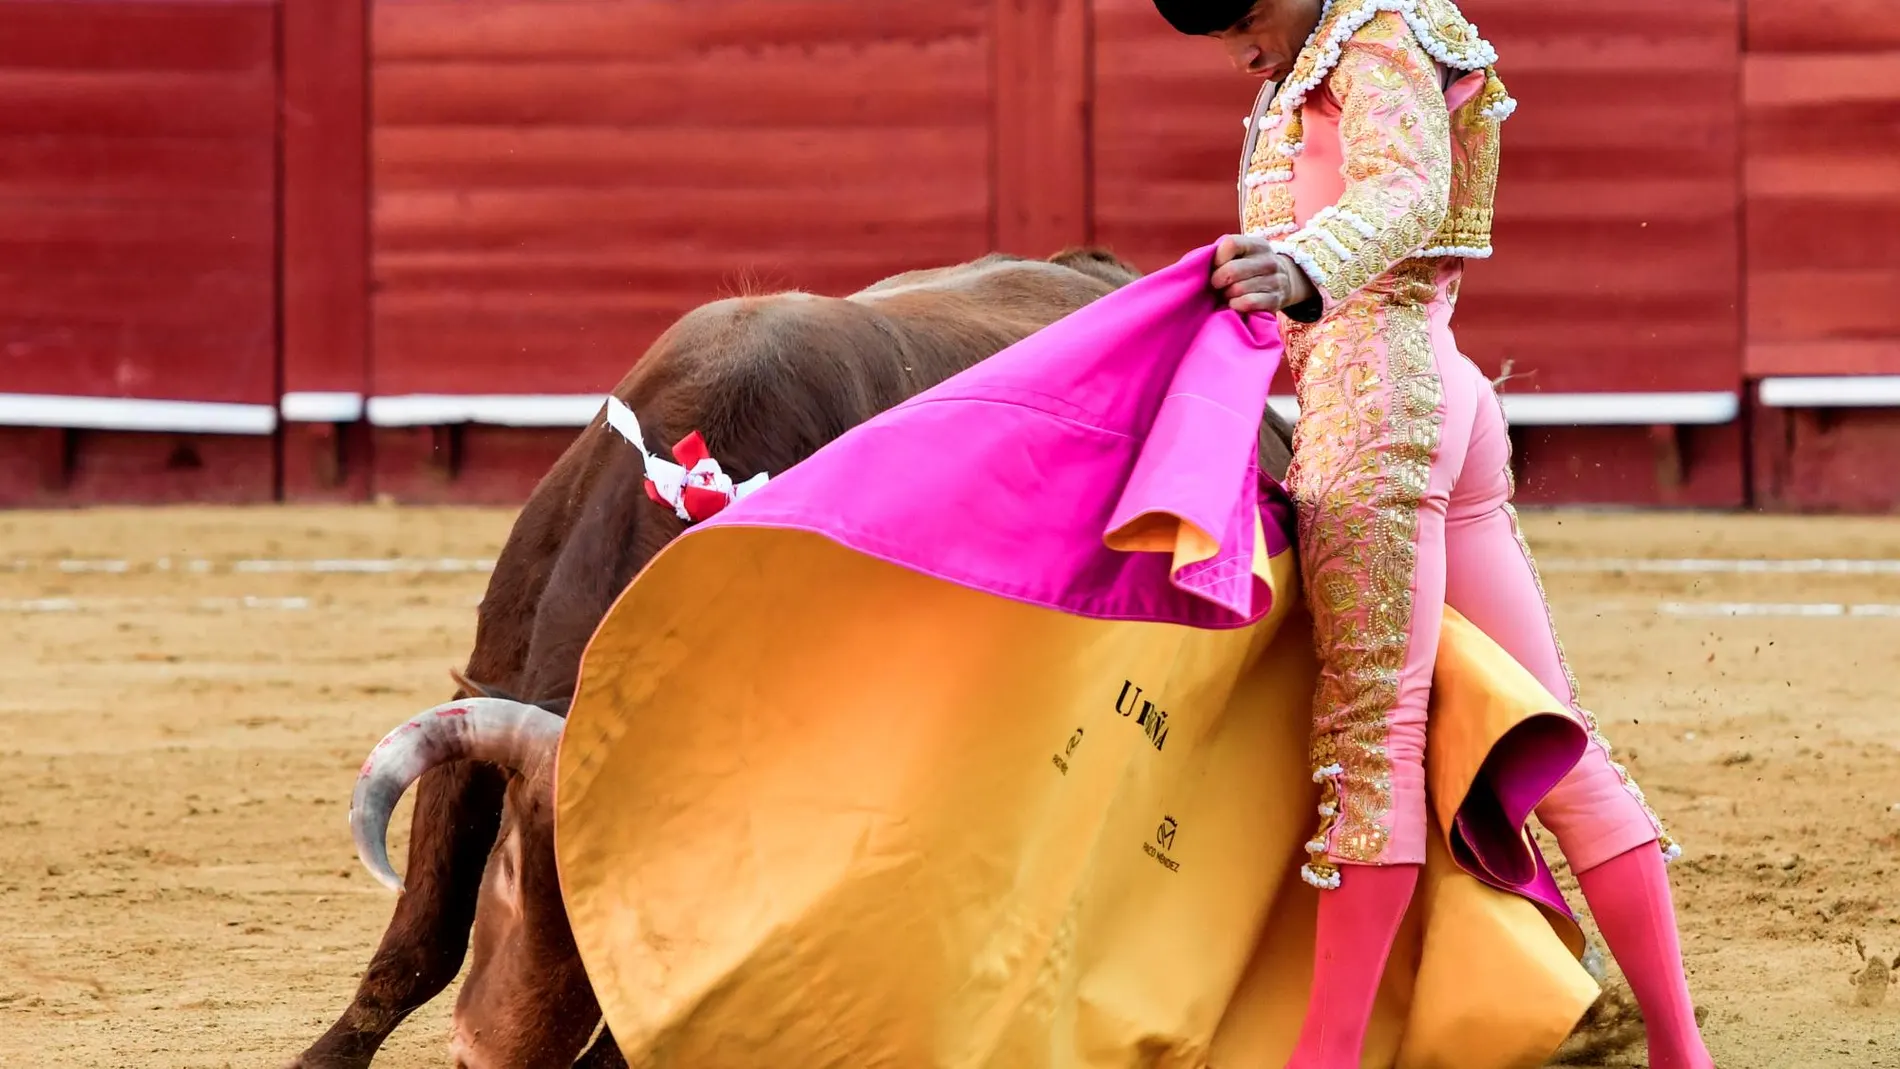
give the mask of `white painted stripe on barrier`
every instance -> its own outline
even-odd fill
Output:
[[[1864,375],[1858,376],[1769,377],[1758,383],[1761,403],[1770,407],[1900,407],[1900,376]]]
[[[293,391],[285,393],[280,401],[279,408],[283,419],[288,422],[348,423],[362,420],[365,410],[365,397],[360,393],[336,391]]]
[[[276,431],[278,412],[272,405],[146,399],[0,393],[0,425],[138,432],[159,432],[267,435]]]
[[[370,397],[366,405],[370,424],[381,427],[431,426],[470,423],[518,427],[584,427],[602,410],[607,394],[566,395],[442,395],[424,394]]]
[[[1502,399],[1507,421],[1518,426],[1701,425],[1725,424],[1737,418],[1740,408],[1740,397],[1732,392],[1703,392],[1699,393],[1503,394]]]
[[[1506,418],[1513,426],[1600,426],[1711,425],[1731,422],[1739,415],[1740,399],[1736,393],[1718,391],[1693,393],[1558,393],[1548,394],[1508,393],[1501,395]],[[1296,397],[1281,395],[1270,397],[1269,405],[1285,419],[1297,419],[1298,407]]]

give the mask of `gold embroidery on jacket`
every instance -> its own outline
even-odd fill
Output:
[[[1260,136],[1243,169],[1243,230],[1249,234],[1278,238],[1298,231],[1291,189],[1284,185],[1304,145],[1303,107],[1309,95],[1325,86],[1342,96],[1332,79],[1354,44],[1381,43],[1392,50],[1407,42],[1437,86],[1435,63],[1459,72],[1485,71],[1483,90],[1450,117],[1448,133],[1437,142],[1447,144],[1454,160],[1442,219],[1403,255],[1489,257],[1501,123],[1516,107],[1494,69],[1496,53],[1450,0],[1335,0],[1326,11],[1264,118],[1273,127]],[[1307,222],[1310,231],[1316,222],[1329,232],[1319,245],[1332,254],[1334,239],[1352,247],[1347,235],[1331,217]],[[1398,127],[1409,137],[1422,122],[1415,116],[1400,118]],[[1334,299],[1343,295],[1327,286]],[[1326,270],[1317,260],[1313,270]]]

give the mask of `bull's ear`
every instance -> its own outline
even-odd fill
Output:
[[[469,697],[493,698],[506,701],[523,701],[514,695],[492,686],[474,681],[467,677],[462,670],[451,668],[450,675],[457,686]],[[564,718],[567,714],[572,700],[571,695],[523,704],[531,704]]]
[[[490,687],[471,681],[462,670],[452,667],[449,672],[455,685],[467,696],[472,697],[498,697]]]

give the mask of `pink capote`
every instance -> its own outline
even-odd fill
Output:
[[[1274,320],[1232,313],[1208,284],[1215,247],[1211,245],[1086,307],[944,383],[864,423],[699,527],[776,527],[815,533],[862,554],[986,593],[1086,617],[1214,628],[1244,627],[1268,614],[1272,594],[1254,574],[1255,532],[1262,528],[1269,557],[1289,549],[1294,509],[1284,487],[1258,467],[1258,437],[1268,390],[1285,352]],[[1554,715],[1500,745],[1458,816],[1450,844],[1460,867],[1493,886],[1519,893],[1560,915],[1573,917],[1539,851],[1528,847],[1521,830],[1536,805],[1584,750],[1582,728]],[[1167,554],[1114,549],[1145,518],[1176,517],[1216,543],[1205,560],[1182,562]]]
[[[1125,288],[846,433],[824,449],[701,526],[774,526],[814,532],[867,555],[981,591],[1087,617],[1227,628],[1255,623],[1271,608],[1267,587],[1253,576],[1256,518],[1264,509],[1267,552],[1282,553],[1291,541],[1292,505],[1284,490],[1257,467],[1258,434],[1270,383],[1284,356],[1279,333],[1271,318],[1247,320],[1221,306],[1208,284],[1211,246]],[[1149,516],[1175,516],[1218,541],[1212,557],[1176,568],[1167,554],[1111,550],[1105,537]]]

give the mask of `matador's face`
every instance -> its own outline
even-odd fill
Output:
[[[1212,35],[1222,43],[1236,69],[1251,76],[1274,80],[1283,80],[1306,41],[1318,24],[1322,11],[1322,0],[1258,0],[1248,14],[1227,30]]]

